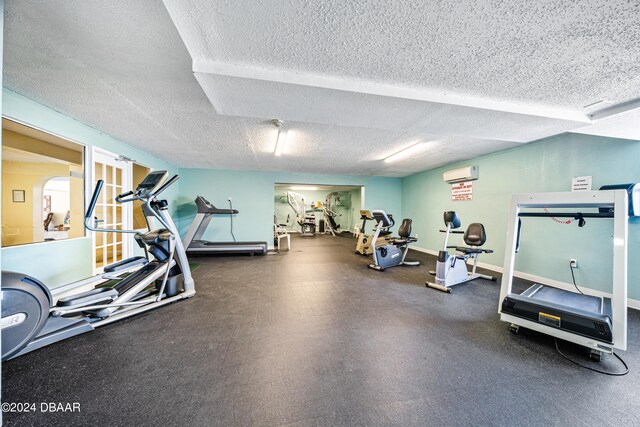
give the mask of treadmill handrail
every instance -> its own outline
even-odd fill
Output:
[[[207,214],[211,215],[212,214],[229,214],[227,215],[239,214],[239,210],[235,209],[222,209],[218,208],[202,196],[198,195],[195,201],[196,205],[198,208],[198,213]],[[206,206],[203,208],[201,207]]]
[[[221,209],[214,207],[215,208],[207,212],[203,212],[203,213],[212,214],[230,214],[228,215],[235,214],[239,214],[239,210],[235,209]]]
[[[586,218],[614,218],[613,212],[600,212],[598,213],[580,212],[520,212],[517,217],[549,217],[568,218],[572,218],[577,219],[581,217]]]

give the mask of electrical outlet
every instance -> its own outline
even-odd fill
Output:
[[[570,259],[570,267],[574,268],[578,268],[577,259]]]

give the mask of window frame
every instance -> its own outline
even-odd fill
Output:
[[[88,176],[87,171],[88,157],[88,152],[91,151],[89,145],[45,129],[5,114],[1,115],[2,120],[7,120],[19,125],[56,137],[77,145],[81,147],[82,151],[83,189],[83,212],[85,211],[87,204],[87,199],[89,196],[87,193],[87,180]],[[87,231],[83,225],[83,235],[59,240],[44,241],[24,243],[8,246],[0,245],[0,250],[13,250],[16,248],[24,248],[32,245],[55,244],[62,242],[69,242],[89,238]],[[1,147],[5,147],[3,143]]]

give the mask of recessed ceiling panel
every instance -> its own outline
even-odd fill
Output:
[[[200,73],[196,73],[196,77],[218,113],[224,115],[279,119],[332,125],[378,129],[408,131],[448,136],[458,136],[520,142],[527,142],[570,130],[585,124],[581,122],[438,103],[344,91],[294,84]]]
[[[603,136],[635,140],[640,140],[640,108],[636,108],[619,114],[609,116],[595,121],[592,125],[579,128],[573,132],[578,133]]]

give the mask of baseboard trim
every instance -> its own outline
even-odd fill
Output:
[[[519,271],[515,271],[513,276],[523,279],[539,283],[547,284],[551,286],[566,290],[575,290],[575,288],[572,284],[551,279]],[[497,266],[479,261],[478,262],[478,267],[496,272],[502,274],[503,270],[502,266]],[[410,246],[410,249],[436,256],[438,255],[438,252],[430,249],[414,246]],[[627,306],[640,311],[640,300],[629,298],[627,298]],[[611,297],[611,293],[604,292],[599,290],[589,289],[589,294],[601,297]]]

